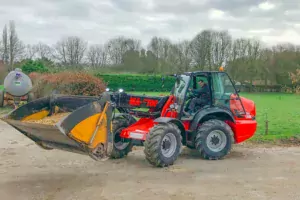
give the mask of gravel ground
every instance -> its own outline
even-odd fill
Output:
[[[146,162],[141,148],[135,149],[127,158],[118,160],[109,160],[105,162],[97,162],[86,156],[55,150],[47,151],[40,148],[31,141],[6,124],[0,121],[0,195],[3,200],[85,200],[93,199],[102,200],[122,199],[127,200],[155,199],[174,200],[198,199],[215,200],[243,200],[262,200],[266,199],[279,200],[289,200],[300,199],[299,181],[300,177],[300,159],[296,156],[300,156],[300,148],[294,147],[264,147],[260,145],[236,145],[230,155],[223,160],[217,161],[206,161],[199,158],[196,152],[185,148],[179,159],[174,166],[167,168],[154,168]]]

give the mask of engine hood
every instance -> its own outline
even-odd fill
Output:
[[[240,98],[246,112],[247,113],[248,113],[252,116],[256,116],[256,106],[254,101],[244,97],[240,96]]]

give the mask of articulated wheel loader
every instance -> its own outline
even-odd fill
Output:
[[[175,83],[170,95],[156,97],[141,95],[132,95],[125,92],[104,92],[100,97],[53,95],[35,100],[16,109],[1,119],[3,120],[46,150],[56,149],[88,155],[95,160],[117,159],[125,157],[132,151],[132,147],[139,142],[143,145],[146,159],[151,165],[158,167],[166,167],[174,164],[180,154],[183,145],[189,148],[196,149],[203,159],[215,160],[221,159],[230,153],[233,144],[242,142],[252,137],[255,133],[257,127],[255,102],[240,96],[229,76],[224,72],[211,72],[197,71],[195,72],[187,72],[180,75],[175,75],[174,81]],[[61,113],[66,114],[55,123],[33,123]]]

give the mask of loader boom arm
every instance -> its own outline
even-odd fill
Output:
[[[162,109],[169,98],[169,96],[154,96],[136,95],[124,93],[114,93],[112,94],[111,95],[111,100],[112,102],[119,111],[119,112],[124,113],[129,113],[132,115],[139,117],[144,117],[155,116],[160,115]],[[144,111],[136,110],[134,110],[139,108],[148,108],[148,111]]]

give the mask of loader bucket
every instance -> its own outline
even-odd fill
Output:
[[[112,109],[110,103],[110,96],[108,93],[104,93],[101,97],[75,96],[68,96],[56,95],[38,99],[22,106],[14,110],[2,118],[1,119],[22,133],[44,149],[57,149],[77,153],[88,155],[97,160],[107,158],[110,153],[108,147],[112,146],[110,143],[112,142],[111,129],[111,125]]]

